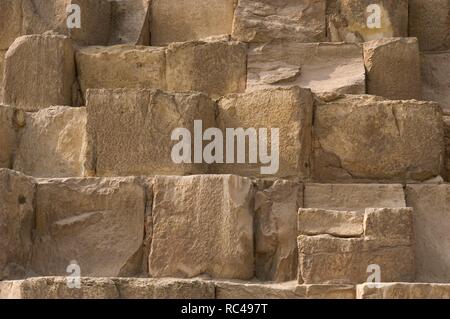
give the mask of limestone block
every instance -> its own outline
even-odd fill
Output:
[[[369,42],[364,44],[364,61],[367,73],[367,90],[368,94],[377,95],[390,99],[398,100],[407,99],[416,99],[420,100],[422,96],[422,91],[419,48],[417,39],[413,38],[396,38],[394,39],[385,39]]]
[[[295,87],[268,89],[249,93],[228,95],[218,101],[219,109],[217,120],[218,126],[225,132],[225,128],[242,128],[246,130],[253,127],[259,134],[258,139],[267,135],[261,134],[260,128],[267,129],[268,151],[269,155],[271,147],[279,159],[278,171],[275,170],[274,160],[271,164],[262,163],[260,156],[255,164],[250,164],[250,157],[245,164],[238,163],[235,158],[234,164],[215,165],[214,171],[222,173],[233,173],[245,176],[275,176],[284,178],[293,177],[306,178],[309,174],[309,167],[312,115],[312,95],[310,90]],[[275,145],[271,143],[272,137],[272,129],[279,129],[278,155]],[[235,142],[235,155],[245,150]],[[249,145],[245,148],[246,153],[251,150],[255,156],[257,151]],[[269,175],[260,169],[263,168],[270,168]],[[260,142],[258,147],[262,147]],[[272,159],[276,160],[273,155]]]
[[[75,108],[64,106],[57,106],[43,109],[35,113],[27,113],[25,117],[26,123],[24,127],[20,132],[18,146],[14,162],[14,169],[35,177],[70,177],[83,176],[86,142],[86,112],[85,108]]]
[[[70,39],[64,36],[49,34],[42,35],[33,35],[20,37],[16,39],[9,49],[5,56],[4,77],[3,81],[4,91],[3,98],[5,104],[9,104],[28,111],[35,111],[53,105],[72,105],[72,89],[75,79],[75,68],[73,48]]]
[[[23,21],[22,26],[22,33],[20,34],[26,35],[41,34],[48,31],[53,31],[61,34],[68,35],[68,30],[66,22],[67,16],[66,10],[67,5],[71,4],[71,0],[18,0],[17,2],[22,3],[22,17]]]
[[[290,41],[307,42],[318,42],[325,41],[326,35],[326,0],[313,0],[311,1],[303,0],[239,0],[235,13],[234,24],[232,36],[238,41],[264,43],[276,39],[281,39]]]
[[[447,183],[443,185],[406,185],[407,205],[414,208],[414,220],[416,241],[415,242],[417,273],[418,281],[423,282],[438,282],[445,283],[450,282],[450,235],[448,230],[450,226],[450,187]]]
[[[6,169],[0,169],[0,253],[0,280],[7,278],[19,278],[27,274],[28,269],[31,259],[33,231],[35,216],[33,204],[35,197],[35,184],[33,179],[19,173]]]
[[[270,87],[283,87],[295,85],[310,88],[314,93],[332,92],[354,94],[365,94],[365,73],[362,50],[360,46],[354,44],[316,43],[302,43],[294,42],[274,41],[267,44],[251,44],[248,53],[248,66],[247,91],[252,91]]]
[[[395,208],[406,207],[404,190],[402,185],[398,184],[388,184],[384,185],[380,184],[305,184],[304,195],[304,208],[314,208],[326,210],[351,211],[356,211],[364,213],[366,208]]]
[[[396,101],[386,100],[379,97],[363,95],[347,95],[328,102],[317,101],[315,110],[313,175],[314,179],[322,181],[366,180],[377,181],[402,181],[409,180],[424,181],[439,175],[442,167],[444,150],[443,145],[443,128],[442,113],[438,104],[430,102],[422,102],[413,100],[405,101]]]
[[[238,42],[212,41],[214,42],[194,41],[192,42],[178,43],[170,44],[166,52],[167,58],[167,85],[169,90],[182,92],[187,91],[197,91],[206,93],[215,99],[230,93],[237,93],[245,91],[246,73],[246,45]]]
[[[0,103],[2,103],[3,99],[3,74],[4,68],[5,56],[7,51],[4,51],[0,50]]]
[[[298,260],[296,239],[298,234],[296,225],[298,208],[302,206],[303,188],[300,184],[293,182],[282,180],[277,180],[270,187],[258,191],[255,196],[255,254],[256,277],[261,280],[282,282],[296,279],[297,275],[297,266]]]
[[[135,178],[83,178],[61,179],[40,179],[37,187],[36,214],[36,239],[33,249],[33,255],[32,266],[35,273],[45,275],[67,275],[66,270],[69,265],[74,264],[80,266],[81,276],[105,277],[120,276],[132,276],[140,273],[142,265],[142,244],[144,236],[144,220],[145,202],[144,189]]]
[[[92,89],[137,88],[143,88],[166,89],[165,72],[166,67],[165,52],[164,48],[126,45],[119,45],[107,47],[87,47],[76,51],[77,71],[78,77],[83,95],[86,96],[86,89]]]
[[[450,285],[446,284],[408,283],[383,283],[374,287],[367,284],[357,285],[357,299],[450,299]]]
[[[171,140],[172,133],[175,129],[182,128],[188,129],[192,136],[190,148],[192,157],[194,157],[194,120],[201,120],[204,130],[214,125],[215,110],[213,102],[206,96],[200,93],[167,93],[156,90],[132,89],[122,89],[108,90],[87,90],[87,112],[88,156],[86,168],[91,174],[95,173],[99,176],[136,175],[185,175],[206,172],[206,167],[204,163],[186,163],[177,164],[172,158],[172,147],[180,142]]]
[[[15,122],[15,116],[16,110],[12,107],[0,105],[0,168],[12,168],[13,163],[13,159],[14,153],[16,149],[17,133]]]
[[[253,215],[250,205],[253,194],[253,187],[250,179],[231,175],[198,175],[186,177],[156,177],[154,184],[154,197],[152,215],[153,234],[149,258],[149,273],[151,277],[166,277],[189,278],[203,274],[219,279],[252,279],[254,271]]]
[[[21,35],[22,29],[22,5],[21,0],[2,0],[0,3],[0,50],[7,50],[9,46],[13,43],[15,39]],[[0,54],[0,66],[1,64],[1,52]],[[0,84],[1,82],[1,74],[0,76]]]
[[[439,52],[435,53],[421,53],[421,63],[423,86],[423,95],[424,99],[438,102],[443,110],[446,114],[450,114],[450,77],[448,76],[450,73],[450,52]]]
[[[176,0],[153,0],[151,10],[151,41],[152,45],[167,45],[173,42],[182,42],[194,40],[198,40],[213,36],[231,34],[236,0],[186,0],[182,1]]]

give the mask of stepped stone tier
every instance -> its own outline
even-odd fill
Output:
[[[450,13],[449,0],[0,0],[0,298],[52,298],[320,299],[387,299],[450,298]],[[79,279],[79,288],[71,286]]]

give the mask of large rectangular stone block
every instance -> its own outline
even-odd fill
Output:
[[[275,39],[281,39],[290,41],[307,42],[318,42],[325,41],[326,35],[326,0],[243,0],[239,0],[235,11],[234,24],[232,36],[237,40],[247,42],[256,42],[260,43],[269,42]]]
[[[250,179],[229,175],[199,175],[186,177],[156,177],[153,185],[152,236],[151,247],[148,260],[149,264],[149,273],[151,277],[173,277],[182,278],[206,275],[220,279],[252,279],[254,272],[253,215],[251,207],[251,202],[253,195],[253,187]]]
[[[429,52],[421,54],[421,63],[423,90],[423,99],[438,102],[445,113],[450,115],[450,77],[448,76],[450,73],[450,52]]]
[[[410,283],[383,283],[375,285],[375,286],[368,284],[357,285],[357,299],[450,299],[450,285],[446,284]]]
[[[182,92],[187,91],[197,91],[206,93],[216,99],[229,93],[237,93],[245,91],[246,73],[246,45],[238,42],[216,41],[209,42],[197,41],[192,42],[178,43],[170,44],[167,50],[167,86],[169,90]]]
[[[443,162],[444,149],[442,112],[438,104],[429,102],[411,101],[392,101],[373,96],[348,95],[326,102],[317,100],[315,107],[313,176],[314,180],[327,181],[348,181],[352,180],[391,181],[424,181],[440,175]]]
[[[450,235],[449,231],[450,223],[450,185],[445,184],[443,185],[407,185],[406,189],[407,195],[407,205],[414,208],[414,220],[416,241],[415,242],[417,273],[417,280],[423,282],[450,282]]]
[[[362,48],[356,44],[310,43],[287,42],[275,40],[267,44],[251,44],[248,53],[248,65],[247,92],[272,87],[283,87],[295,85],[308,88],[317,93],[332,92],[354,94],[365,94],[365,73]]]
[[[35,113],[26,113],[24,124],[21,129],[19,135],[18,147],[15,153],[14,164],[14,169],[35,177],[70,177],[83,176],[84,172],[84,168],[86,141],[86,108],[75,108],[64,106],[58,106],[43,109]]]
[[[16,119],[16,110],[12,107],[0,105],[0,168],[12,168],[14,152],[15,152],[17,144],[17,138]]]
[[[267,156],[272,152],[272,163],[262,163],[260,155],[255,164],[250,162],[251,155],[258,155],[263,144],[258,142],[259,150],[250,144],[246,148],[239,146],[239,143],[234,143],[234,155],[239,159],[239,153],[245,152],[246,163],[239,163],[235,158],[233,163],[214,165],[214,172],[227,173],[234,173],[246,176],[274,176],[286,178],[291,177],[298,177],[305,178],[309,176],[309,165],[311,138],[312,108],[313,98],[310,90],[294,87],[289,88],[269,89],[249,93],[229,95],[219,100],[219,110],[217,120],[219,128],[224,132],[230,128],[255,129],[258,136],[252,140],[264,138],[263,132],[259,129],[267,129]],[[272,142],[272,129],[279,129],[278,151]],[[278,158],[278,167],[275,166]],[[262,168],[267,169],[266,173]]]
[[[144,235],[145,189],[135,177],[106,179],[102,178],[42,179],[38,181],[36,200],[36,237],[33,249],[32,269],[37,274],[49,276],[54,275],[67,275],[66,269],[70,265],[79,265],[82,276],[106,277],[119,276],[131,276],[142,273],[142,246]]]
[[[28,273],[31,260],[33,237],[33,233],[35,218],[34,204],[35,198],[35,184],[33,179],[19,173],[6,169],[0,169],[0,280],[7,278],[20,278],[24,276]]]
[[[88,144],[87,173],[102,176],[129,175],[181,175],[206,172],[206,164],[194,163],[194,120],[201,120],[204,129],[213,126],[215,121],[215,111],[214,104],[207,96],[200,93],[167,93],[157,90],[127,89],[103,90],[88,90],[87,97],[87,107],[88,117],[87,124]],[[179,128],[188,129],[192,137],[191,144],[187,146],[190,152],[191,163],[183,163],[177,164],[172,157],[172,147],[178,143],[172,140],[172,133]]]
[[[194,40],[198,40],[213,36],[226,35],[231,34],[236,0],[153,0],[151,6],[151,41],[152,45],[167,45],[173,42],[182,42]]]
[[[9,46],[13,43],[15,39],[21,35],[22,29],[22,0],[2,0],[0,3],[0,50],[7,50]]]
[[[44,35],[30,35],[17,38],[6,53],[4,71],[4,95],[3,97],[4,103],[29,111],[36,111],[42,108],[54,105],[72,105],[72,88],[75,81],[75,72],[74,53],[70,39],[60,35],[46,34]]]

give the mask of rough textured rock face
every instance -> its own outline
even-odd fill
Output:
[[[5,106],[0,105],[0,164],[0,168],[12,168],[13,156],[16,148],[16,144],[17,134],[15,126],[15,109],[11,107]]]
[[[232,35],[234,39],[246,42],[259,42],[257,43],[269,42],[275,39],[280,39],[303,42],[317,42],[324,41],[326,37],[326,0],[255,0],[239,0],[235,11],[233,32]]]
[[[374,287],[367,284],[357,285],[357,299],[450,299],[450,285],[446,284],[409,283],[383,283],[377,285]]]
[[[84,96],[86,95],[86,90],[101,88],[107,89],[122,88],[143,88],[166,89],[166,80],[165,76],[166,68],[165,49],[157,47],[134,46],[128,45],[120,45],[109,47],[89,47],[80,49],[76,53],[76,58],[79,82]]]
[[[186,278],[193,277],[203,274],[220,279],[251,279],[254,273],[253,216],[250,203],[254,187],[249,179],[230,175],[211,175],[209,176],[172,177],[156,177],[154,184],[154,198],[152,214],[152,239],[149,259],[149,273],[151,277],[171,277]]]
[[[336,0],[336,6],[329,8],[328,25],[328,34],[331,41],[360,42],[375,40],[383,38],[396,37],[406,37],[408,34],[408,0],[400,0],[396,1],[386,0]],[[370,28],[368,22],[374,18],[373,14],[379,13],[373,10],[369,11],[368,5],[379,5],[380,11],[380,27]]]
[[[358,212],[346,211],[335,211],[319,209],[300,209],[298,213],[298,233],[304,235],[313,236],[323,234],[325,234],[337,237],[359,237],[363,235],[363,221],[364,215]]]
[[[278,180],[269,187],[258,191],[255,196],[255,257],[256,277],[261,280],[282,282],[296,279],[297,275],[297,266],[298,260],[296,239],[297,235],[297,229],[296,225],[298,208],[302,206],[303,194],[303,186],[297,183],[282,180]]]
[[[0,104],[3,100],[3,76],[4,64],[5,56],[7,51],[4,51],[0,50]]]
[[[13,43],[15,39],[21,35],[22,27],[22,6],[21,1],[15,0],[5,0],[0,2],[0,50],[6,50]]]
[[[414,207],[414,215],[416,239],[415,250],[416,250],[417,278],[419,282],[440,282],[445,283],[450,281],[450,270],[448,266],[450,263],[450,236],[448,230],[450,226],[449,218],[450,210],[450,186],[446,184],[444,185],[408,185],[406,189],[408,206]]]
[[[355,94],[365,94],[365,74],[362,50],[360,46],[352,44],[308,43],[274,41],[268,44],[253,44],[249,46],[248,59],[247,91],[253,91],[271,87],[283,87],[295,85],[308,88],[317,93],[326,92],[331,92]]]
[[[257,130],[261,128],[267,128],[268,151],[270,151],[271,144],[269,134],[272,128],[279,128],[279,170],[273,174],[279,177],[307,177],[309,173],[309,165],[311,138],[312,108],[312,96],[310,90],[302,89],[298,87],[293,87],[282,89],[271,89],[250,93],[229,95],[218,101],[219,108],[217,120],[218,126],[224,133],[226,128],[253,128]],[[223,173],[235,173],[246,176],[262,176],[261,167],[270,167],[267,163],[250,164],[230,164],[216,165],[213,171]],[[235,156],[238,152],[237,145],[235,142]]]
[[[206,167],[202,164],[176,164],[171,157],[172,147],[179,142],[170,140],[174,129],[181,128],[187,128],[191,133],[192,140],[191,153],[193,155],[194,120],[202,120],[204,130],[213,125],[215,111],[213,102],[203,94],[197,93],[167,93],[155,90],[131,90],[127,89],[103,90],[89,90],[87,94],[87,108],[88,116],[87,125],[88,143],[87,174],[95,173],[99,176],[132,175],[152,175],[159,174],[163,175],[205,173]]]
[[[0,252],[0,279],[20,277],[24,276],[28,272],[32,248],[32,231],[34,227],[35,218],[33,204],[35,197],[35,185],[32,179],[21,174],[5,169],[0,169]]]
[[[422,96],[422,91],[419,48],[417,39],[413,38],[397,38],[393,39],[385,39],[373,41],[364,44],[364,61],[367,73],[367,91],[369,94],[376,95],[395,100],[410,99],[416,99],[420,100]]]
[[[439,175],[441,171],[443,159],[443,132],[442,115],[439,105],[430,102],[406,101],[392,101],[372,96],[352,96],[348,95],[327,103],[318,101],[315,105],[313,178],[321,181],[330,180],[410,180],[424,181]]]
[[[224,35],[231,35],[235,5],[238,0],[189,0],[185,1],[171,0],[153,0],[151,11],[151,41],[152,45],[166,45],[173,42],[182,42],[194,40],[198,40],[213,36]]]
[[[450,32],[449,23],[449,12],[450,6],[448,0],[435,0],[431,1],[423,0],[409,0],[409,36],[418,38],[421,50],[426,51],[441,49],[446,47],[446,39]]]
[[[22,4],[22,17],[23,21],[22,26],[22,34],[29,35],[43,33],[47,31],[54,31],[63,34],[67,34],[68,31],[66,25],[66,5],[70,4],[71,0],[19,0]]]
[[[331,225],[323,229],[325,233],[316,235],[318,230],[314,225],[314,236],[300,235],[298,238],[299,260],[299,283],[314,284],[332,284],[341,283],[352,284],[366,282],[368,278],[368,266],[373,265],[379,265],[381,272],[381,282],[410,281],[415,279],[413,240],[412,210],[407,208],[391,209],[384,209],[367,209],[364,215],[363,226],[364,232],[363,236],[347,237],[348,233],[335,231],[333,236],[328,235],[331,231]],[[347,212],[342,212],[341,219],[348,218],[347,224],[352,222],[354,215]],[[330,224],[330,216],[322,215],[323,219],[322,224]],[[340,212],[334,212],[335,216]]]
[[[35,111],[53,105],[72,105],[72,89],[75,79],[75,75],[74,54],[71,42],[67,37],[58,35],[47,34],[45,35],[36,35],[24,36],[16,39],[7,52],[5,58],[4,75],[3,84],[4,88],[3,99],[5,104],[9,104],[28,111]]]
[[[66,275],[66,268],[75,261],[81,270],[81,276],[131,276],[141,273],[142,243],[144,235],[144,222],[145,202],[144,189],[135,178],[89,179],[69,179],[39,180],[36,197],[36,241],[33,247],[32,267],[35,273],[49,275]]]
[[[450,79],[448,75],[450,74],[450,52],[441,52],[433,53],[423,53],[421,56],[421,63],[423,86],[423,95],[424,99],[438,102],[443,110],[446,114],[450,114]]]
[[[208,93],[211,97],[216,98],[231,93],[237,93],[245,91],[246,73],[246,45],[238,42],[212,41],[214,42],[192,41],[194,42],[178,43],[170,44],[166,52],[167,56],[167,78],[168,90],[175,91],[198,91]]]
[[[86,145],[86,112],[85,108],[74,108],[61,106],[55,107],[47,108],[35,113],[27,113],[25,117],[25,125],[19,135],[19,140],[14,162],[14,169],[36,177],[61,177],[82,176],[84,167],[84,152]]]

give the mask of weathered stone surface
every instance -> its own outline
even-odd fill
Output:
[[[395,1],[387,0],[337,0],[337,4],[334,11],[330,10],[328,18],[328,33],[331,41],[362,42],[392,37],[406,37],[408,34],[408,0],[399,0]],[[379,13],[381,23],[380,28],[376,27],[369,27],[368,20],[370,23],[377,13]],[[381,13],[373,10],[369,11],[369,5],[378,5]]]
[[[88,119],[87,123],[88,139],[88,147],[87,172],[91,174],[95,173],[99,176],[134,175],[185,175],[205,172],[206,168],[205,164],[176,164],[171,158],[172,146],[180,142],[171,140],[171,133],[178,128],[187,128],[193,137],[194,120],[202,120],[204,129],[213,126],[215,111],[213,102],[206,96],[200,93],[166,93],[156,90],[119,89],[107,90],[87,90],[87,105]],[[191,145],[191,154],[194,154],[193,149],[193,139]]]
[[[384,185],[378,184],[305,184],[304,195],[304,208],[315,208],[327,210],[352,211],[356,211],[364,213],[366,208],[395,208],[406,207],[404,190],[402,185],[398,184],[388,184]]]
[[[84,164],[84,153],[86,145],[86,108],[75,108],[64,106],[57,106],[44,109],[34,113],[27,113],[25,117],[26,124],[20,132],[18,146],[15,157],[14,164],[14,169],[35,177],[70,177],[83,176]]]
[[[216,288],[216,298],[219,299],[355,299],[355,287],[351,285],[299,285],[294,281],[275,284],[267,284],[252,282],[215,282]]]
[[[237,40],[247,42],[257,42],[261,43],[268,42],[275,39],[282,39],[290,41],[309,42],[316,42],[325,41],[326,35],[326,0],[314,0],[310,1],[302,0],[239,0],[235,12],[234,24],[232,36]]]
[[[36,241],[33,247],[33,255],[32,266],[35,273],[45,275],[66,275],[66,268],[75,261],[80,267],[82,276],[128,276],[140,273],[142,264],[142,243],[144,236],[144,218],[145,202],[144,189],[134,177],[109,179],[101,178],[54,179],[40,180],[37,187],[36,204]]]
[[[22,17],[23,21],[22,26],[22,34],[24,35],[41,34],[48,31],[54,31],[58,33],[67,35],[68,31],[66,23],[67,14],[66,11],[66,7],[70,4],[71,0],[18,0],[17,2],[22,3]]]
[[[150,14],[150,0],[116,0],[111,3],[111,26],[110,45],[119,44],[146,45],[150,45],[150,24],[149,20]]]
[[[392,101],[373,96],[348,95],[329,102],[317,101],[315,110],[313,175],[314,179],[322,181],[345,180],[381,180],[397,181],[412,180],[423,181],[439,175],[443,161],[443,131],[442,114],[439,105],[431,102],[407,101]]]
[[[173,42],[182,42],[203,39],[209,37],[227,34],[231,34],[236,0],[189,0],[185,1],[173,0],[153,0],[151,12],[151,41],[152,45],[166,45]]]
[[[219,100],[219,110],[217,119],[218,127],[225,131],[225,128],[253,128],[257,130],[261,128],[266,128],[268,142],[272,138],[269,134],[272,128],[279,128],[279,171],[271,172],[271,176],[286,177],[307,177],[309,173],[309,166],[313,99],[310,90],[294,87],[289,88],[269,89],[256,92],[229,95]],[[222,173],[231,173],[246,176],[267,176],[261,171],[261,167],[267,167],[271,165],[260,163],[255,164],[238,164],[230,164],[216,165],[214,171]],[[235,155],[244,148],[238,148],[235,142]],[[268,149],[273,145],[268,143]]]
[[[3,98],[5,104],[9,104],[28,111],[35,111],[53,105],[72,105],[72,89],[75,79],[75,68],[73,48],[70,40],[64,36],[49,34],[44,35],[33,35],[20,37],[16,39],[9,49],[5,56],[4,77],[4,93]]]
[[[149,259],[149,273],[151,277],[166,277],[170,276],[180,278],[193,277],[203,274],[220,279],[251,279],[254,273],[253,215],[250,206],[253,190],[250,179],[229,175],[209,175],[207,176],[172,177],[156,177],[154,184],[154,198],[152,216],[153,234]]]
[[[17,136],[17,132],[15,126],[15,109],[11,107],[0,105],[0,168],[12,168],[13,157],[16,147]]]
[[[427,0],[409,0],[409,35],[412,37],[417,37],[419,41],[420,49],[426,51],[440,49],[446,46],[445,40],[450,33],[449,24],[449,14],[450,6],[448,0],[435,0],[431,1]]]
[[[5,57],[7,51],[4,51],[0,50],[0,104],[3,100],[3,76]]]
[[[13,278],[23,276],[29,270],[32,248],[32,234],[35,218],[33,204],[35,197],[35,184],[32,179],[21,174],[7,169],[0,169],[0,255],[0,280],[7,278]]]
[[[215,98],[231,93],[237,93],[245,91],[246,73],[246,45],[242,43],[236,42],[214,41],[216,42],[192,41],[193,42],[178,43],[170,44],[166,52],[167,58],[167,84],[169,90],[178,91],[198,91],[206,93]]]
[[[293,182],[282,180],[277,180],[269,187],[256,193],[255,198],[255,257],[256,277],[261,280],[282,282],[296,279],[297,275],[298,263],[297,246],[296,239],[298,234],[296,225],[298,208],[302,206],[303,188],[300,184]]]
[[[445,52],[429,53],[422,53],[421,58],[421,62],[423,86],[423,95],[424,99],[438,102],[445,113],[450,114],[450,108],[450,51]]]
[[[415,283],[382,283],[374,287],[367,284],[357,285],[357,299],[450,299],[450,285],[446,284],[437,284]]]
[[[298,234],[313,236],[315,235],[326,234],[338,237],[360,237],[364,234],[363,225],[364,216],[361,212],[343,211],[337,211],[318,209],[300,209],[298,213]]]
[[[399,100],[406,99],[416,99],[420,100],[422,96],[422,91],[419,48],[417,38],[395,38],[393,39],[385,39],[373,41],[364,44],[364,61],[367,73],[367,94],[382,96],[386,98]]]
[[[414,236],[413,231],[414,227],[413,220],[413,210],[410,208],[367,208],[364,217],[364,236],[366,240],[371,240],[379,242],[377,243],[382,243],[408,246],[414,242]]]
[[[446,184],[444,185],[407,185],[407,205],[414,208],[414,220],[416,241],[415,242],[417,273],[417,280],[423,282],[441,282],[445,283],[450,281],[450,235],[449,231],[450,223],[450,185]]]
[[[314,92],[331,92],[355,94],[365,94],[365,74],[362,50],[360,46],[353,44],[313,43],[305,43],[274,41],[268,44],[250,44],[248,55],[248,65],[247,92],[269,87],[282,87],[296,85],[309,88]]]
[[[0,50],[7,50],[9,46],[13,43],[15,39],[21,35],[22,27],[22,5],[21,1],[15,0],[4,0],[0,2]],[[1,64],[1,52],[0,54],[0,66]],[[1,74],[0,76],[0,84],[1,82]]]
[[[145,88],[166,89],[165,72],[166,67],[165,52],[164,48],[126,45],[120,45],[109,47],[89,47],[81,49],[76,52],[76,56],[78,75],[79,80],[84,97],[87,89],[99,89],[103,88],[107,89],[120,88]]]

